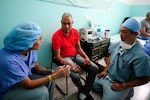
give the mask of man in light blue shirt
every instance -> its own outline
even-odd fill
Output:
[[[148,82],[149,81],[150,71],[150,66],[148,56],[144,51],[137,39],[138,32],[140,31],[140,25],[135,19],[131,18],[130,18],[124,22],[121,27],[120,32],[121,41],[118,42],[113,44],[109,47],[109,51],[110,55],[107,62],[106,69],[100,73],[99,72],[98,77],[96,77],[93,87],[93,89],[102,93],[103,94],[102,99],[103,100],[125,100],[133,96],[133,87],[136,86],[142,85]]]
[[[141,28],[140,33],[141,31],[140,35],[141,39],[145,40],[150,39],[150,12],[147,12],[146,16],[147,17],[140,22],[141,24]]]

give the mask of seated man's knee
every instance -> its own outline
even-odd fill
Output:
[[[80,77],[79,73],[78,73],[71,71],[70,76],[71,78],[77,81],[81,80],[80,79]]]
[[[90,72],[94,73],[98,73],[99,72],[99,68],[96,64],[92,63],[91,67],[90,65],[91,69],[90,67]]]

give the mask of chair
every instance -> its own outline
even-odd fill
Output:
[[[56,89],[63,95],[68,95],[68,76],[66,76],[65,79],[66,82],[65,83],[66,88],[64,89],[66,89],[65,92],[61,89],[57,83],[55,82]],[[51,70],[54,62],[57,66],[60,66],[64,64],[62,64],[55,59],[54,54],[52,49],[52,55],[51,68]],[[80,75],[80,77],[85,83],[85,78]],[[87,72],[86,75],[87,77]]]
[[[59,87],[59,85],[55,82],[56,89],[59,91],[61,94],[66,95],[68,94],[68,77],[67,76],[65,77],[65,81],[66,81],[65,86],[66,86],[66,91],[65,92]],[[62,64],[58,62],[55,58],[53,52],[52,52],[51,70],[54,62],[57,66],[61,66]],[[53,50],[52,50],[53,51]]]

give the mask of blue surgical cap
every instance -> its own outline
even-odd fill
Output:
[[[19,24],[12,28],[12,30],[8,33],[4,39],[4,47],[9,50],[26,50],[33,47],[34,43],[36,43],[36,41],[40,38],[41,30],[40,28],[36,23],[32,22],[26,22]]]
[[[130,30],[134,32],[138,32],[139,34],[141,26],[139,22],[135,19],[134,18],[130,18],[126,20],[122,25],[123,26]]]

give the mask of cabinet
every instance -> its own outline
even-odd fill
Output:
[[[108,52],[108,48],[110,43],[110,38],[103,38],[103,39],[96,41],[92,41],[94,42],[89,43],[85,41],[81,41],[81,46],[84,51],[90,59],[90,60],[95,62],[97,60],[105,56],[107,56]]]

